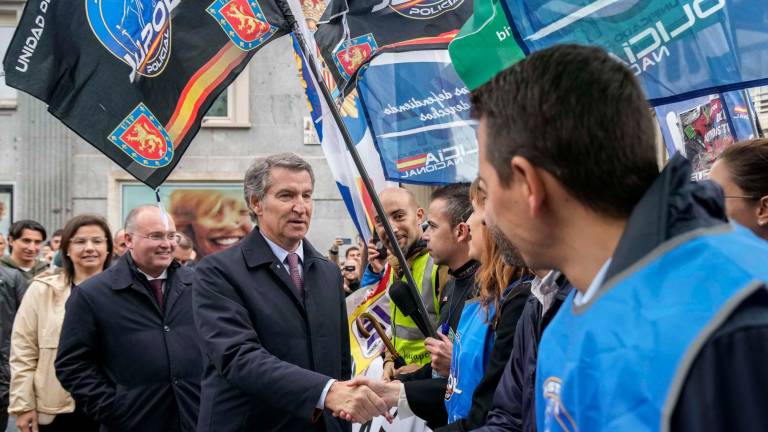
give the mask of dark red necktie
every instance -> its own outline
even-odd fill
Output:
[[[162,288],[163,279],[154,279],[148,281],[152,289],[158,304],[161,310],[163,310],[164,304],[164,298]]]
[[[300,299],[304,299],[304,292],[303,281],[299,269],[299,258],[298,254],[294,253],[287,254],[286,260],[288,264],[290,276],[293,282],[297,289],[298,294]]]

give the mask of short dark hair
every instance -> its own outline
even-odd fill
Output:
[[[729,146],[723,151],[719,157],[726,165],[730,174],[731,180],[742,190],[755,201],[759,200],[763,197],[768,195],[768,139],[754,139],[733,144]]]
[[[63,232],[63,229],[56,229],[51,236],[53,239],[53,237],[62,236]]]
[[[560,45],[539,51],[501,72],[490,81],[472,92],[471,98],[474,117],[486,120],[487,146],[485,157],[495,170],[503,185],[508,185],[512,177],[510,162],[514,156],[521,156],[553,175],[571,195],[584,205],[601,214],[611,217],[627,217],[658,174],[655,138],[656,131],[648,104],[637,80],[631,71],[600,48],[576,45]]]
[[[345,250],[345,259],[347,259],[348,258],[351,251],[359,251],[360,249],[356,246],[351,246]]]
[[[102,270],[107,269],[110,265],[112,256],[114,252],[114,245],[113,240],[109,226],[104,218],[94,215],[77,215],[68,221],[62,231],[61,247],[59,251],[62,259],[62,266],[67,283],[72,285],[75,275],[75,270],[73,262],[67,252],[72,238],[81,227],[85,226],[94,225],[98,226],[103,230],[107,243],[107,255]]]
[[[42,239],[44,242],[47,238],[47,234],[45,228],[39,223],[33,220],[25,220],[21,220],[14,222],[11,226],[9,230],[8,236],[14,239],[20,239],[25,229],[37,231],[42,235]]]
[[[430,202],[440,199],[446,201],[445,212],[449,220],[451,227],[456,227],[460,222],[465,222],[472,212],[472,207],[469,192],[469,183],[456,183],[439,187],[432,192]]]

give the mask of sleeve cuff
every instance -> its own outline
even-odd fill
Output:
[[[316,405],[316,409],[323,410],[325,405],[325,400],[332,384],[337,381],[334,379],[329,379],[326,384],[320,396]]]
[[[397,412],[397,416],[404,419],[415,416],[408,403],[404,384],[400,383],[400,391],[398,399]]]

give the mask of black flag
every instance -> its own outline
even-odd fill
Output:
[[[383,0],[332,0],[325,12],[315,36],[325,62],[339,87],[346,92],[351,91],[353,86],[347,86],[361,66],[373,56],[385,50],[445,49],[464,23],[473,14],[473,0]]]
[[[161,184],[173,169],[199,129],[202,118],[215,99],[237,76],[258,48],[289,31],[287,20],[275,0],[29,0],[4,60],[7,84],[40,99],[49,105],[49,111],[82,137],[141,181],[153,188]]]

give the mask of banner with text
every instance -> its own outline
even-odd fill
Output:
[[[564,2],[559,0],[501,0],[510,25],[500,37],[515,38],[525,52],[533,52],[556,44],[569,43],[601,46],[627,65],[639,78],[653,106],[715,93],[760,85],[768,79],[768,1],[712,0],[671,1],[667,0],[585,0]]]
[[[393,52],[380,54],[362,71],[357,85],[362,105],[367,117],[376,147],[380,154],[385,175],[388,180],[420,184],[442,184],[472,181],[477,174],[478,162],[477,155],[476,122],[470,118],[469,91],[454,71],[446,50],[431,51]]]

